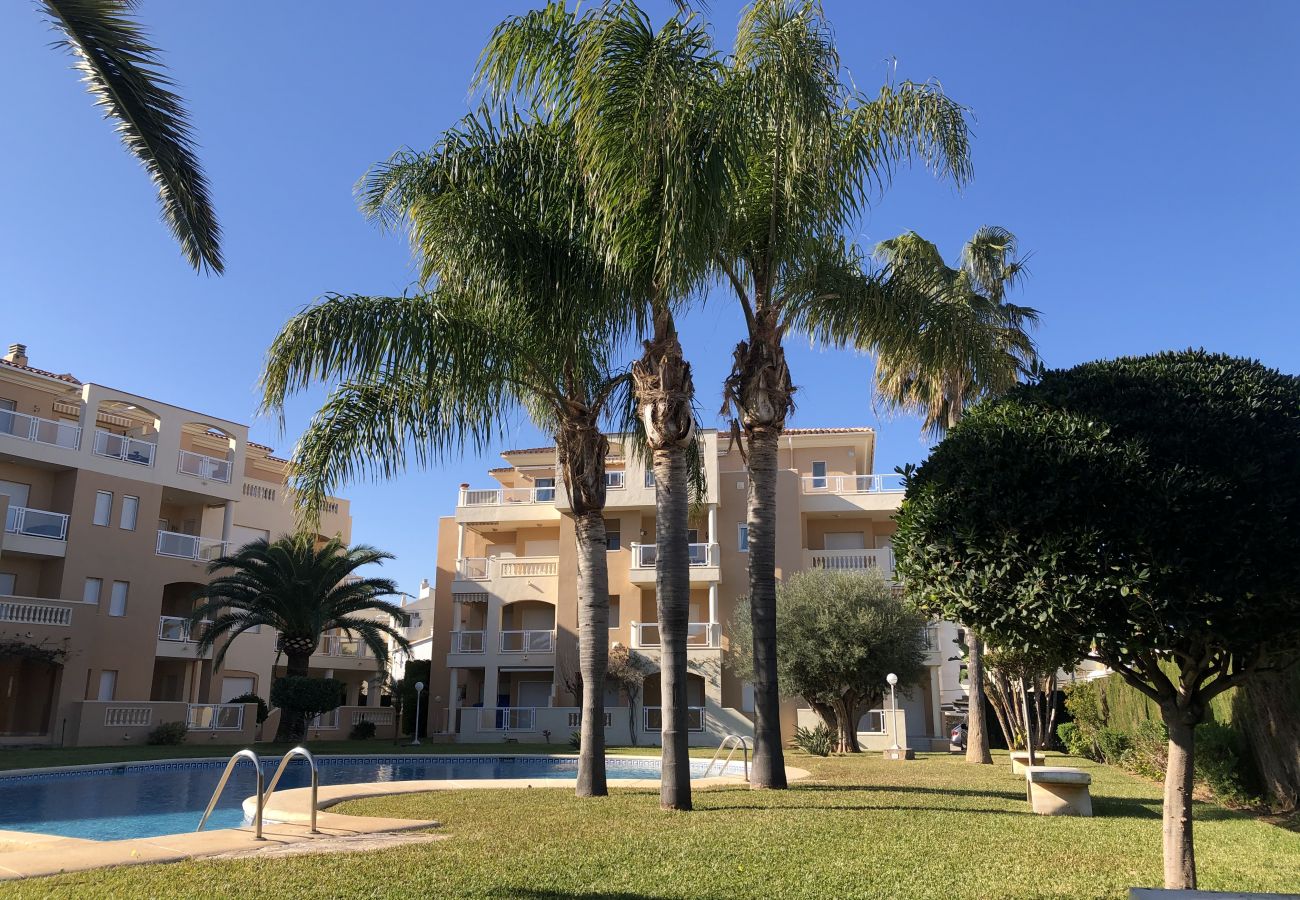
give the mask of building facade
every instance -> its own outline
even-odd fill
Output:
[[[234,641],[221,668],[214,669],[211,652],[199,654],[187,624],[195,590],[207,581],[207,561],[256,537],[275,538],[294,529],[293,509],[285,487],[287,462],[248,440],[248,426],[31,366],[24,346],[14,344],[0,363],[0,515],[6,524],[0,548],[0,744],[90,745],[143,741],[151,729],[164,721],[187,721],[192,741],[248,742],[258,734],[253,707],[226,703],[245,692],[267,698],[277,658],[275,633],[246,633]],[[348,705],[316,725],[323,737],[345,735],[355,717],[375,717],[363,703],[378,700],[376,663],[356,640],[330,634],[312,659],[312,675],[337,677],[348,685]],[[351,541],[351,519],[347,500],[331,499],[320,521],[320,535]]]
[[[503,452],[506,465],[488,472],[496,484],[482,488],[461,485],[454,515],[440,521],[436,577],[407,610],[420,614],[418,657],[432,661],[428,700],[433,727],[466,742],[507,740],[564,742],[578,726],[576,544],[564,485],[558,476],[554,446]],[[903,497],[899,477],[873,473],[874,432],[867,428],[787,429],[779,454],[777,578],[810,568],[874,571],[893,579],[892,517]],[[751,732],[753,697],[746,680],[723,664],[737,600],[747,593],[747,475],[738,444],[713,430],[700,433],[708,489],[691,518],[690,554],[689,699],[693,744],[716,744],[725,734]],[[621,744],[659,742],[659,641],[655,603],[655,500],[652,474],[613,435],[606,465],[611,644],[626,647],[647,672],[640,692],[606,688],[608,741]],[[864,715],[860,728],[868,747],[876,735],[884,747],[896,739],[920,750],[947,744],[948,727],[965,701],[964,670],[957,656],[955,625],[936,621],[927,630],[926,676],[899,691],[899,725],[879,709]],[[792,731],[801,714],[791,702],[782,723]]]

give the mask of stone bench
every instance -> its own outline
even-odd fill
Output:
[[[1029,764],[1029,755],[1028,751],[1018,750],[1010,751],[1010,757],[1013,774],[1019,775],[1023,777],[1025,770]],[[1044,765],[1048,756],[1042,751],[1035,750],[1034,755],[1034,761],[1036,765]]]
[[[1064,815],[1092,817],[1092,808],[1089,789],[1091,775],[1079,768],[1051,766],[1032,766],[1025,769],[1028,796],[1033,812],[1042,815]]]

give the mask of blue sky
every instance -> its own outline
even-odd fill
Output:
[[[255,383],[266,347],[286,317],[324,292],[401,292],[414,275],[404,239],[372,229],[356,211],[350,188],[366,167],[404,144],[424,148],[470,107],[466,86],[477,54],[495,21],[531,5],[525,2],[169,2],[146,0],[139,9],[190,105],[225,236],[226,276],[193,275],[159,222],[151,185],[97,115],[31,1],[0,5],[0,56],[10,88],[0,159],[6,194],[0,210],[0,344],[25,341],[36,365],[249,423],[254,439],[288,452],[319,396],[292,405],[286,434],[255,416]],[[845,63],[859,84],[873,91],[895,66],[896,78],[935,79],[976,114],[975,181],[960,194],[920,172],[904,173],[861,224],[857,239],[867,245],[911,228],[936,241],[950,259],[981,223],[1008,226],[1034,255],[1020,301],[1041,309],[1040,349],[1048,365],[1065,366],[1093,358],[1196,346],[1256,357],[1287,372],[1300,372],[1300,306],[1295,271],[1300,203],[1300,123],[1293,106],[1300,91],[1300,6],[1289,2],[895,3],[825,0]],[[399,554],[388,570],[409,591],[432,572],[437,517],[452,511],[457,483],[485,484],[492,457],[466,458],[389,483],[353,485],[354,536]],[[924,457],[914,419],[881,419],[870,405],[868,359],[812,349],[795,340],[788,355],[799,390],[795,426],[873,425],[880,431],[877,472]],[[712,422],[740,321],[721,292],[687,318],[682,328],[706,422]],[[729,47],[740,4],[713,0],[710,15],[720,45]],[[533,446],[540,436],[521,422],[514,443]]]

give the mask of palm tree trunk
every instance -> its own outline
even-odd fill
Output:
[[[751,788],[783,789],[787,787],[781,735],[777,658],[775,557],[777,452],[780,429],[764,427],[749,429],[747,446],[749,477],[748,507],[749,581],[753,645],[755,722],[753,764],[751,768]]]
[[[992,764],[985,714],[985,697],[982,660],[983,654],[982,641],[972,629],[967,626],[966,631],[969,698],[966,762],[978,764]]]
[[[606,533],[602,511],[590,511],[575,522],[577,541],[577,588],[579,604],[579,652],[583,686],[579,760],[576,793],[579,797],[604,796],[608,794],[605,760],[604,686],[608,663],[609,633],[609,617],[607,551]]]
[[[1165,888],[1193,890],[1197,887],[1193,840],[1192,799],[1194,771],[1194,725],[1187,721],[1186,714],[1173,703],[1162,704],[1162,715],[1169,732],[1167,767],[1164,784],[1163,807],[1163,860]]]
[[[655,310],[655,339],[646,343],[643,356],[632,365],[632,376],[640,416],[651,452],[656,492],[656,597],[661,646],[660,654],[662,727],[661,808],[688,811],[692,806],[691,798],[687,708],[687,635],[689,615],[688,485],[686,451],[696,436],[690,365],[685,361],[670,312],[662,306]]]

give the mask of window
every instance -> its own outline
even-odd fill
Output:
[[[99,605],[102,588],[102,579],[98,578],[86,578],[83,590],[83,603]]]
[[[605,526],[608,551],[617,551],[621,549],[621,522],[618,520],[610,520],[606,519]]]
[[[746,682],[742,684],[742,712],[751,713],[755,711],[755,691],[752,683]]]
[[[254,677],[232,676],[227,676],[222,679],[222,690],[221,695],[227,703],[236,697],[254,693],[255,689],[255,681]]]
[[[654,470],[648,468],[645,473],[645,478],[644,485],[648,488],[654,488],[656,485]]]
[[[555,495],[555,479],[552,477],[535,479],[535,497],[538,502],[550,502],[554,501]]]
[[[745,522],[738,525],[738,550],[741,552],[749,552],[748,539],[748,526]]]
[[[93,524],[99,526],[109,526],[113,501],[113,496],[112,492],[102,491],[98,491],[96,495],[93,519]]]
[[[114,617],[118,617],[125,616],[128,596],[129,583],[121,581],[114,581],[112,584],[108,614]]]
[[[116,682],[118,673],[117,670],[102,670],[100,673],[97,698],[100,701],[111,701],[115,699],[115,694]]]
[[[811,487],[815,489],[825,489],[827,486],[827,463],[824,461],[814,461],[812,464],[812,473],[813,475]]]
[[[14,573],[0,572],[0,596],[14,596],[16,588],[16,576]]]
[[[120,527],[125,530],[135,530],[136,528],[139,503],[139,497],[129,496],[124,496],[123,501],[120,519]]]
[[[19,433],[20,421],[10,413],[16,411],[16,403],[13,399],[0,398],[0,433],[9,434],[25,437],[27,435]],[[24,428],[26,423],[21,423]]]
[[[625,473],[622,471],[609,471],[604,474],[604,482],[607,489],[620,489],[624,488],[625,482]]]
[[[620,597],[613,595],[608,597],[609,609],[609,616],[608,627],[611,629],[616,629],[620,627]]]

